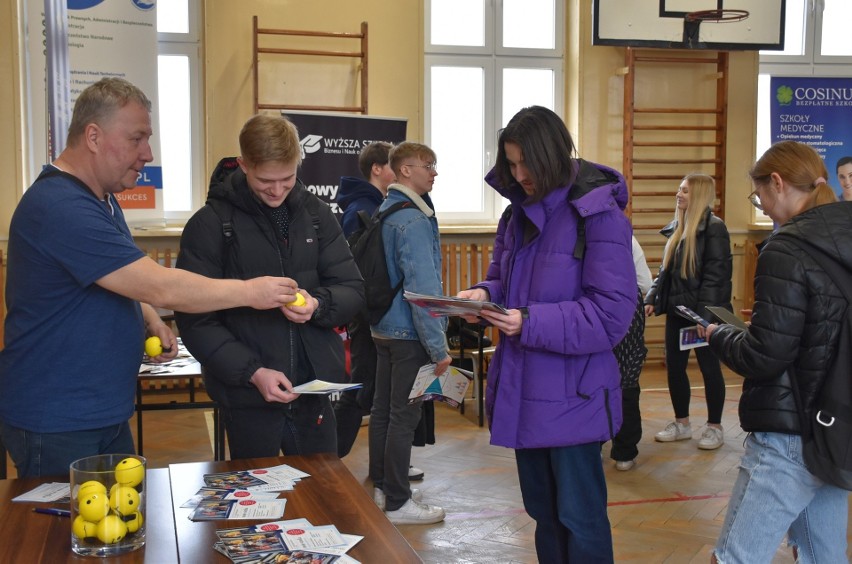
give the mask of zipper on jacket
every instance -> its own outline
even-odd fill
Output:
[[[296,351],[295,332],[298,330],[294,324],[288,320],[290,327],[288,332],[289,350],[289,373],[285,374],[294,386],[298,385],[295,380],[295,369]],[[279,237],[276,236],[277,232],[277,227],[266,213],[261,212],[271,230],[272,236],[272,242],[278,258],[279,264],[279,268],[282,277],[287,277],[284,266],[284,260]],[[292,409],[292,402],[287,404],[287,409]],[[289,243],[287,246],[289,252]]]

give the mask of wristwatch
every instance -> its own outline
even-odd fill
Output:
[[[521,313],[523,321],[524,320],[528,320],[529,318],[529,311],[528,307],[522,307],[518,309]]]

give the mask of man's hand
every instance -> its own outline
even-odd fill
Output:
[[[285,305],[280,308],[288,320],[295,323],[304,323],[308,321],[312,318],[314,311],[318,308],[319,304],[318,300],[310,295],[305,289],[299,289],[298,292],[301,293],[305,300],[305,305],[301,306],[289,305]]]
[[[149,337],[155,336],[159,338],[162,344],[163,352],[155,357],[150,358],[150,362],[159,363],[168,362],[176,357],[178,353],[178,346],[176,337],[170,326],[164,323],[152,308],[146,304],[142,304],[143,312],[146,323],[146,332]]]
[[[651,316],[655,313],[655,309],[654,305],[648,304],[647,303],[644,307],[644,312],[646,317],[650,317]]]
[[[244,281],[247,292],[248,304],[251,308],[262,310],[280,307],[295,300],[298,289],[297,283],[292,279],[284,277],[260,277]]]
[[[443,360],[435,363],[435,368],[434,372],[436,376],[442,375],[448,368],[452,360],[450,356],[446,356]]]
[[[287,403],[291,402],[300,396],[296,393],[292,393],[292,384],[289,380],[282,372],[266,368],[260,368],[251,376],[250,381],[260,392],[264,399],[268,402],[274,402]]]

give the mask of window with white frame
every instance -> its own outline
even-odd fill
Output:
[[[564,0],[427,0],[425,7],[425,140],[438,156],[439,176],[431,196],[442,221],[491,223],[500,216],[507,202],[484,184],[483,178],[495,161],[497,133],[519,109],[532,105],[543,105],[562,115],[563,105]]]
[[[159,133],[163,179],[163,219],[167,222],[182,222],[203,204],[206,183],[204,169],[203,142],[202,95],[199,21],[200,17],[200,0],[171,0],[157,3]]]
[[[758,84],[758,102],[756,154],[761,156],[771,144],[770,103],[770,79],[774,76],[848,77],[852,56],[852,45],[845,27],[852,17],[852,3],[847,0],[787,0],[785,19],[785,45],[783,51],[761,51]],[[757,223],[772,221],[761,212],[755,210],[755,219]]]

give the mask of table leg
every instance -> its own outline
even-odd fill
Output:
[[[143,423],[142,418],[143,414],[142,403],[142,387],[141,380],[137,379],[136,386],[136,405],[137,427],[137,451],[139,456],[143,456]]]

